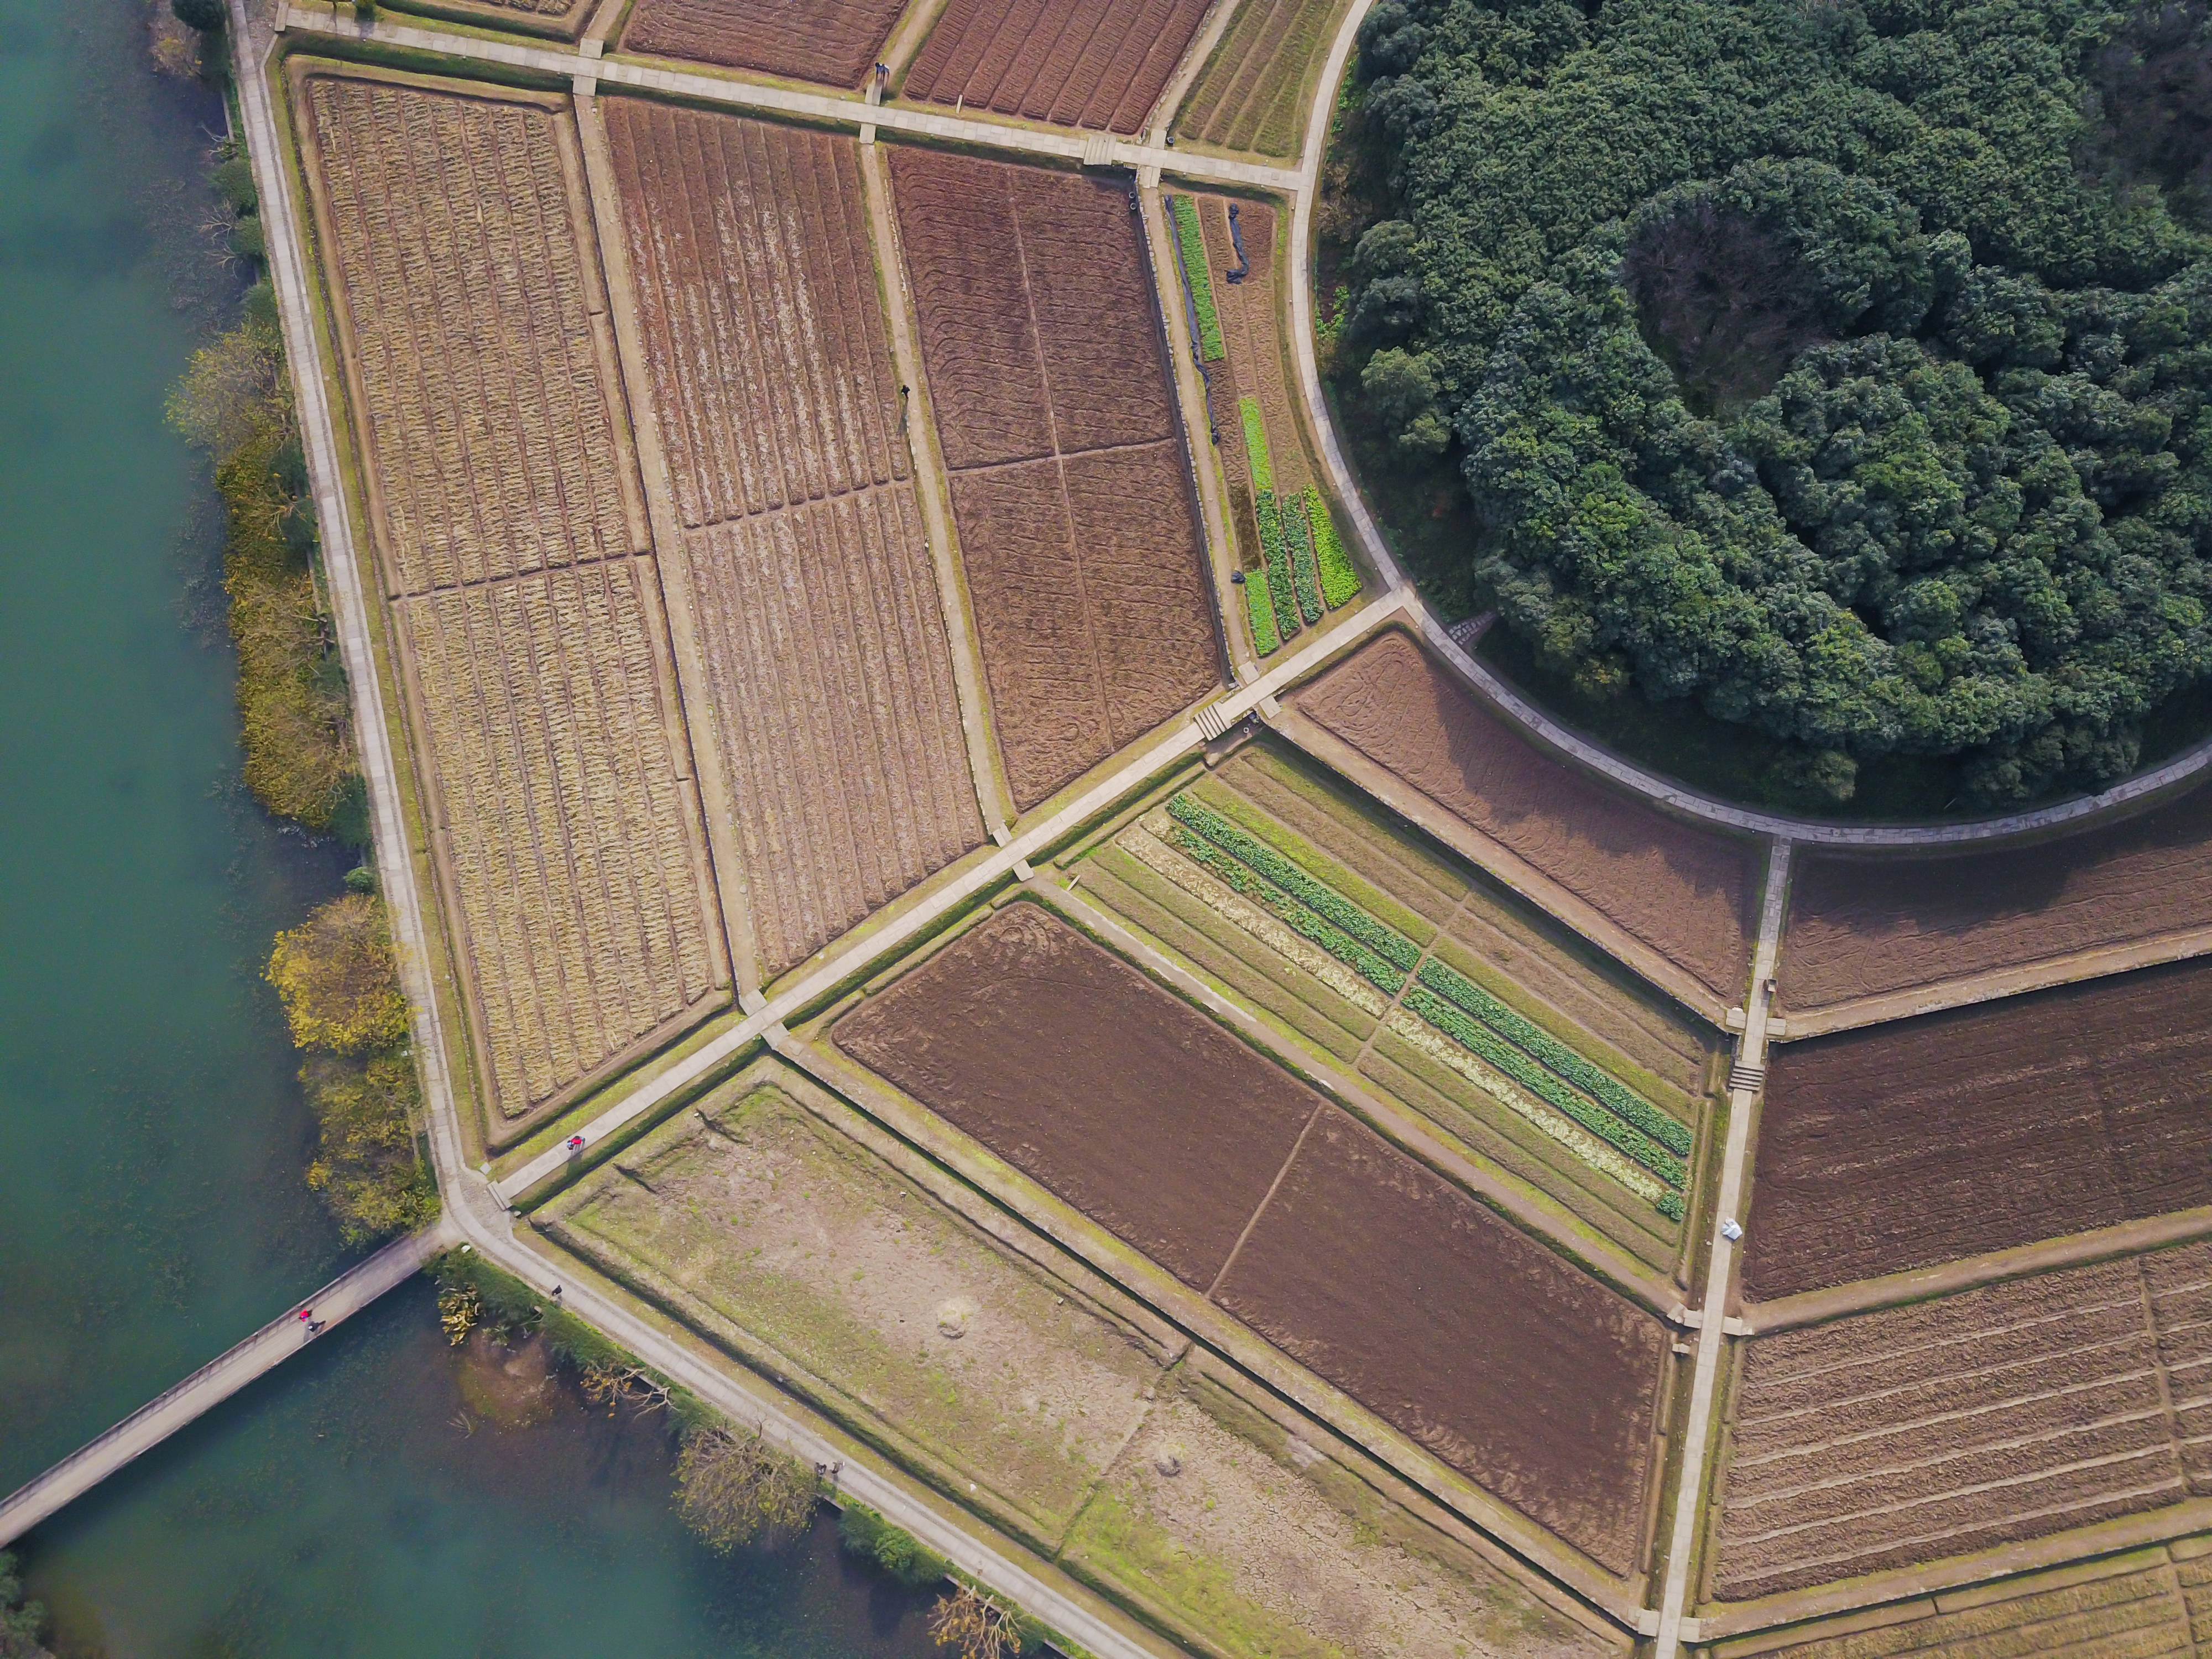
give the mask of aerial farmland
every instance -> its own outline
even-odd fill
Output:
[[[1014,1633],[962,1659],[1495,1656],[2152,1655],[2201,1649],[2212,1562],[2212,804],[2192,749],[2105,792],[1881,820],[1691,785],[1610,727],[1577,725],[1632,652],[1559,686],[1494,641],[1533,588],[1496,584],[1475,616],[1434,575],[1435,538],[1500,525],[1452,495],[1526,433],[1468,460],[1477,421],[1403,313],[1375,320],[1431,234],[1376,205],[1385,114],[1431,36],[1395,2],[650,0],[586,7],[422,0],[400,23],[289,11],[272,70],[302,216],[297,320],[327,356],[328,466],[365,617],[356,697],[391,738],[375,795],[432,1152],[475,1249],[635,1359],[623,1387],[718,1425],[840,1516],[847,1547]],[[1376,410],[1427,398],[1432,418],[1378,463]]]

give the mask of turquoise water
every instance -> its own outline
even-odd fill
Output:
[[[240,791],[211,494],[204,467],[161,423],[164,394],[240,283],[212,255],[204,157],[222,112],[213,96],[149,71],[141,0],[0,0],[0,1491],[9,1490],[325,1280],[345,1258],[301,1177],[313,1139],[273,998],[258,975],[269,938],[335,888],[348,858],[269,822]],[[917,1655],[929,1650],[915,1603],[851,1568],[827,1536],[720,1562],[694,1546],[669,1513],[669,1447],[659,1427],[566,1409],[547,1425],[502,1433],[457,1419],[456,1363],[417,1285],[327,1339],[19,1546],[30,1587],[58,1615],[52,1643],[63,1656],[619,1655]]]

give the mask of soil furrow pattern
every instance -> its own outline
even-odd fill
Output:
[[[836,1045],[1201,1292],[1236,1252],[1218,1294],[1220,1305],[1447,1463],[1523,1510],[1616,1573],[1630,1571],[1639,1543],[1665,1334],[1658,1322],[1559,1260],[1125,963],[1034,904],[1012,905],[836,1022]]]
[[[608,99],[605,106],[645,344],[698,621],[708,720],[724,764],[763,973],[787,969],[985,839],[959,720],[945,619],[913,484],[854,149],[851,140],[635,100]]]
[[[1127,134],[1139,132],[1205,16],[1208,0],[951,0],[904,78],[902,96],[947,105],[966,105],[1034,119]]]
[[[621,38],[625,52],[699,61],[848,88],[863,83],[907,0],[641,0]]]
[[[1071,176],[902,147],[890,152],[900,224],[995,725],[1013,798],[1025,811],[1195,700],[1218,683],[1218,664],[1188,471],[1174,428],[1166,371],[1136,222],[1118,189]]]

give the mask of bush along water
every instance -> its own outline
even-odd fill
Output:
[[[1585,686],[1684,701],[1787,746],[1807,787],[1847,798],[1859,763],[1883,756],[1937,757],[1957,771],[1964,802],[1990,806],[2109,781],[2136,765],[2145,718],[2212,673],[2212,11],[2204,3],[1872,0],[1382,0],[1362,21],[1354,112],[1362,219],[1334,228],[1350,300],[1333,356],[1340,392],[1388,431],[1379,453],[1458,473],[1472,510],[1462,543],[1423,576],[1492,605],[1545,663]]]

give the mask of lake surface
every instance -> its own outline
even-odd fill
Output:
[[[270,822],[240,790],[214,499],[204,465],[162,423],[166,392],[240,284],[216,256],[204,160],[222,119],[212,94],[151,73],[140,0],[0,0],[0,1492],[11,1489],[328,1279],[347,1259],[302,1179],[314,1136],[262,963],[270,937],[334,890],[349,857]],[[911,1656],[930,1651],[917,1601],[841,1558],[828,1528],[785,1549],[719,1560],[694,1545],[669,1511],[669,1444],[659,1424],[566,1408],[542,1426],[502,1432],[469,1421],[426,1285],[412,1285],[329,1337],[18,1547],[30,1588],[57,1615],[51,1643],[62,1656],[629,1655]]]

